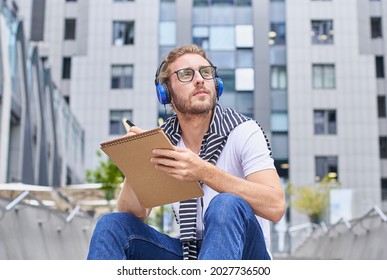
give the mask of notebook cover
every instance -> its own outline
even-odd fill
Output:
[[[180,181],[168,175],[162,171],[156,170],[150,160],[153,157],[152,150],[156,148],[175,149],[161,128],[157,128],[132,136],[126,136],[107,142],[101,143],[101,148],[123,173],[130,184],[133,188],[139,200],[143,207],[149,208],[184,200],[203,196],[203,191],[198,182],[188,182]]]

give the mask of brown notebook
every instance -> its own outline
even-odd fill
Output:
[[[150,160],[153,157],[152,150],[156,148],[175,149],[161,128],[157,128],[132,136],[126,136],[107,142],[101,143],[101,148],[122,172],[134,190],[139,200],[143,207],[149,208],[184,200],[203,196],[203,191],[198,182],[188,182],[180,181],[168,175],[162,171],[156,170]]]

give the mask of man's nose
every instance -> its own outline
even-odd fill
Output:
[[[196,84],[199,83],[204,83],[204,79],[200,73],[199,70],[195,70],[194,81]]]

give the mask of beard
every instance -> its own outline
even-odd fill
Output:
[[[196,115],[200,115],[209,113],[215,106],[216,104],[216,96],[211,90],[207,89],[209,93],[210,99],[204,97],[202,101],[198,100],[194,103],[191,98],[182,98],[177,96],[176,92],[172,89],[169,90],[171,90],[172,104],[175,109],[181,113],[185,114]],[[190,94],[189,97],[193,96],[194,95]]]

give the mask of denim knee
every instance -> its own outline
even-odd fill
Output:
[[[220,193],[214,197],[211,201],[205,215],[205,220],[209,218],[212,220],[215,219],[220,223],[229,222],[234,218],[238,219],[243,218],[252,214],[252,217],[254,217],[254,213],[248,203],[240,197],[236,195],[227,193]]]
[[[132,215],[128,213],[120,212],[115,212],[111,213],[107,213],[100,217],[96,225],[95,230],[97,232],[115,232],[117,229],[122,227],[122,223],[131,223],[130,219],[131,220],[136,220],[136,218]]]

